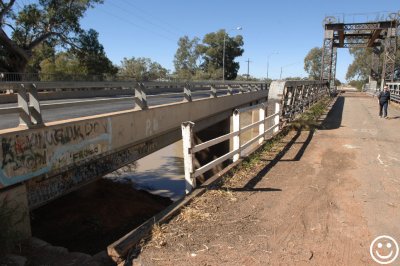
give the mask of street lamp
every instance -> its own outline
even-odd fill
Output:
[[[233,29],[230,29],[229,31],[225,31],[224,35],[223,48],[223,81],[225,81],[225,56],[226,40],[226,36],[230,31],[234,30],[242,30],[242,27],[237,27]]]
[[[269,73],[269,59],[272,55],[277,54],[279,54],[279,52],[275,51],[273,52],[267,56],[267,79],[268,81]]]

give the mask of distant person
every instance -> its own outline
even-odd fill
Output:
[[[379,110],[379,116],[384,118],[388,118],[387,117],[388,112],[387,111],[390,98],[390,93],[387,85],[385,85],[384,88],[384,90],[380,92],[378,96]]]

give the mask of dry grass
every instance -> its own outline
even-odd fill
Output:
[[[154,224],[151,233],[151,241],[145,246],[152,246],[158,248],[160,248],[166,245],[166,240],[167,236],[166,231],[166,225]]]
[[[226,199],[232,202],[238,201],[236,200],[238,199],[234,196],[233,192],[228,189],[220,188],[222,189],[213,190],[209,191],[208,194],[209,195],[213,197],[221,197]]]
[[[177,219],[177,221],[182,221],[188,223],[194,222],[197,221],[205,221],[210,220],[211,216],[210,213],[204,211],[204,210],[196,208],[195,206],[189,206],[184,208],[183,208],[180,214]]]

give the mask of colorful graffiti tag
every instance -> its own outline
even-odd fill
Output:
[[[111,149],[111,125],[108,119],[85,122],[59,127],[54,127],[47,129],[40,129],[34,130],[9,137],[5,136],[0,137],[0,187],[8,186],[28,179],[32,177],[48,173],[67,166],[87,159]]]

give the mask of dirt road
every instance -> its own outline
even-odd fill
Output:
[[[400,241],[400,133],[400,112],[389,105],[389,120],[378,117],[376,100],[358,93],[346,92],[339,97],[321,127],[314,132],[308,131],[291,132],[275,146],[272,152],[263,152],[256,165],[239,170],[220,188],[211,189],[197,199],[168,224],[154,230],[152,240],[147,243],[138,258],[133,261],[137,265],[377,265],[370,256],[370,245],[374,238],[380,235],[388,235]],[[393,265],[400,265],[400,258],[396,259]]]

